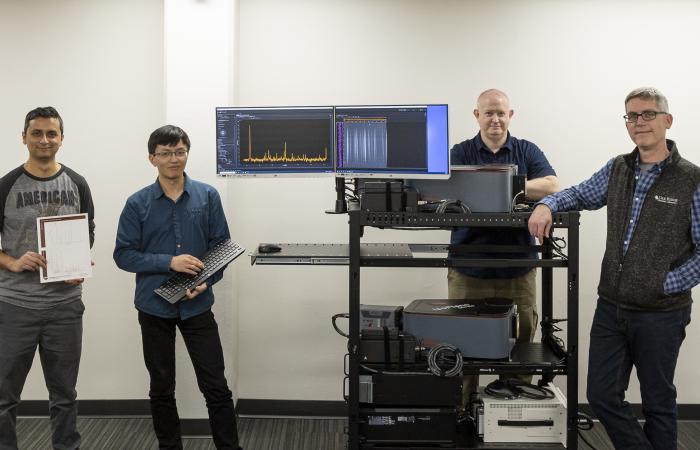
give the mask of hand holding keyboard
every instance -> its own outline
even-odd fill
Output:
[[[196,275],[190,275],[185,273],[179,272],[175,274],[153,291],[169,302],[174,304],[182,299],[186,296],[186,292],[205,282],[208,279],[216,272],[242,254],[246,249],[227,238],[215,246],[204,255],[201,259],[205,267]]]

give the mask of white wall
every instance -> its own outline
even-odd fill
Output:
[[[194,1],[188,0],[165,0],[165,7],[165,122],[179,125],[188,132],[192,145],[187,166],[187,174],[195,179],[211,184],[220,191],[223,205],[230,204],[225,182],[217,178],[214,170],[216,162],[214,124],[214,107],[233,103],[235,79],[234,72],[236,20],[236,1],[224,0]],[[236,379],[235,367],[238,323],[237,299],[233,287],[239,283],[232,269],[214,288],[216,299],[213,309],[218,325],[225,356],[226,378],[235,394]],[[206,405],[197,387],[195,374],[182,340],[178,333],[177,370],[177,397],[180,416],[184,418],[207,417]],[[235,219],[229,215],[228,220],[232,233],[235,229]]]
[[[3,103],[0,133],[4,150],[0,155],[5,172],[26,160],[26,151],[20,140],[24,114],[36,105],[55,105],[65,120],[66,138],[58,159],[85,176],[91,186],[96,210],[95,276],[84,284],[85,319],[84,348],[78,387],[80,399],[126,399],[147,397],[149,379],[142,360],[140,331],[133,306],[133,275],[118,270],[111,259],[117,222],[126,197],[143,186],[152,183],[157,174],[147,159],[146,142],[151,131],[167,122],[179,125],[188,131],[193,145],[187,168],[190,176],[217,186],[227,204],[225,184],[216,178],[213,125],[213,107],[233,102],[234,85],[233,69],[237,3],[225,0],[201,2],[183,0],[118,2],[77,0],[60,4],[43,1],[1,3],[0,22],[3,61],[10,62],[0,74]],[[227,377],[235,391],[236,323],[237,317],[232,274],[214,287],[220,300],[214,307],[227,360]],[[182,342],[178,337],[177,366],[180,417],[206,417],[206,407],[197,387],[192,365]],[[47,395],[37,359],[22,396],[26,399],[45,399]],[[30,28],[28,24],[41,24],[40,33]]]
[[[700,66],[693,49],[700,36],[696,25],[700,16],[700,4],[683,1],[668,2],[446,1],[390,0],[380,1],[324,1],[242,0],[240,8],[240,105],[272,105],[379,104],[422,102],[445,102],[450,104],[450,143],[472,137],[479,130],[471,113],[478,92],[494,86],[509,92],[516,114],[510,126],[514,135],[535,141],[545,151],[565,187],[588,177],[612,156],[633,149],[622,120],[624,96],[639,85],[655,85],[667,94],[676,120],[669,136],[677,141],[682,154],[698,164],[700,160],[691,135],[697,113],[692,96]],[[240,313],[239,395],[243,398],[339,399],[344,340],[330,328],[330,314],[347,310],[347,273],[339,268],[248,267],[240,264],[236,268],[241,272]],[[246,180],[231,181],[232,207],[241,226],[239,236],[249,248],[259,242],[326,242],[347,240],[346,219],[323,215],[322,210],[332,207],[332,180]],[[362,274],[362,302],[405,304],[415,299],[446,295],[445,271],[434,269],[363,269]],[[581,238],[580,323],[580,400],[584,401],[588,338],[604,241],[604,210],[582,216]],[[691,380],[698,369],[689,349],[700,335],[697,327],[690,326],[677,371],[680,403],[700,402],[700,391]],[[447,232],[414,233],[368,230],[367,241],[401,240],[447,242]],[[556,272],[556,316],[564,310],[564,274]],[[639,401],[636,382],[632,382],[630,400]]]
[[[346,242],[346,217],[322,214],[334,203],[333,179],[215,179],[214,172],[214,105],[303,105],[449,102],[451,144],[472,136],[478,131],[470,110],[479,91],[496,86],[509,92],[516,112],[511,129],[516,136],[531,139],[543,147],[565,186],[589,176],[611,156],[632,149],[622,121],[624,95],[634,87],[651,83],[666,93],[676,120],[669,136],[677,140],[682,154],[700,163],[691,136],[695,111],[691,95],[699,63],[693,54],[700,4],[680,0],[658,4],[646,1],[572,2],[361,0],[349,3],[336,0],[243,0],[238,4],[221,0],[30,1],[6,0],[0,2],[0,160],[5,173],[27,159],[19,138],[24,114],[36,105],[56,105],[66,121],[66,141],[58,158],[88,178],[96,203],[95,277],[85,284],[86,315],[83,359],[78,389],[81,399],[146,398],[148,381],[141,354],[140,332],[132,305],[133,277],[115,268],[111,256],[118,217],[127,195],[156,178],[147,161],[145,143],[150,131],[168,121],[189,131],[194,145],[187,172],[221,190],[233,236],[251,250],[260,242]],[[330,328],[330,315],[347,310],[347,270],[339,267],[253,267],[240,258],[217,288],[216,312],[222,332],[231,384],[241,398],[340,400],[343,358],[346,342]],[[413,298],[446,296],[445,272],[438,269],[365,269],[362,273],[363,302],[408,304]],[[588,338],[604,236],[604,212],[585,213],[582,220],[581,297],[581,399],[584,393]],[[183,348],[178,353],[178,394],[182,417],[206,416]],[[691,324],[677,372],[680,402],[699,403],[700,391],[691,381],[697,367],[689,350],[700,332]],[[447,242],[447,232],[398,232],[367,230],[366,241]],[[36,363],[25,388],[24,399],[46,399],[41,373]],[[562,312],[564,275],[557,273],[557,309]],[[630,398],[638,402],[635,383]]]
[[[94,277],[84,283],[85,311],[82,360],[78,389],[80,399],[104,399],[147,398],[148,376],[142,361],[140,332],[133,303],[134,276],[117,269],[112,259],[117,222],[126,197],[138,188],[154,180],[155,174],[146,157],[147,134],[163,122],[163,7],[159,0],[126,0],[118,2],[77,0],[60,2],[48,0],[3,0],[0,4],[0,157],[0,166],[3,174],[27,161],[27,149],[20,143],[25,114],[36,106],[54,105],[65,120],[65,138],[57,159],[84,176],[91,187],[95,207],[96,239],[92,253],[95,262]],[[48,399],[37,357],[24,390],[23,399]]]

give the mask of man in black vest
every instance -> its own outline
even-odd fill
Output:
[[[543,199],[534,210],[529,221],[529,232],[540,240],[550,233],[553,212],[571,210],[595,210],[607,205],[607,237],[598,290],[599,297],[590,336],[587,396],[593,410],[607,430],[616,449],[677,449],[677,419],[676,390],[673,381],[679,350],[685,335],[685,328],[690,321],[691,289],[700,282],[700,168],[681,157],[673,141],[665,139],[673,121],[665,96],[656,89],[646,87],[633,90],[625,100],[627,130],[636,147],[631,153],[613,158],[587,181]],[[640,427],[625,396],[633,365],[639,379],[645,425]]]

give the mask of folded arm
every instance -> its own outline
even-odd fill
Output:
[[[540,200],[546,196],[554,193],[560,191],[560,186],[558,178],[554,175],[544,176],[544,177],[527,180],[526,183],[525,193],[526,197],[532,200]]]

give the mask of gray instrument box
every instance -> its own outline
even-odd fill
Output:
[[[471,303],[467,300],[455,299],[423,299],[415,300],[405,307],[403,314],[404,331],[415,336],[426,347],[432,347],[440,343],[447,343],[458,347],[464,357],[483,359],[508,359],[517,337],[517,314],[511,300],[496,298]]]
[[[368,305],[362,304],[360,306],[360,312],[361,320],[360,327],[362,330],[369,329],[381,329],[384,327],[391,329],[397,329],[401,328],[401,319],[403,308],[402,306]]]
[[[446,180],[424,179],[407,180],[406,184],[417,189],[419,199],[430,202],[445,200],[459,200],[468,207],[471,212],[497,213],[504,212],[511,212],[513,196],[513,176],[517,174],[517,166],[510,164],[492,164],[494,165],[474,166],[464,165],[450,167],[450,178]]]

